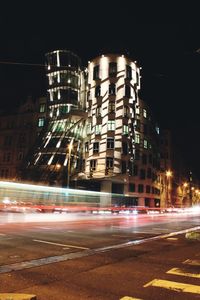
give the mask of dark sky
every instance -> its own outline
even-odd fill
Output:
[[[8,6],[2,12],[0,24],[0,108],[11,107],[22,101],[29,95],[39,96],[45,94],[45,75],[43,67],[30,65],[27,64],[44,64],[44,54],[49,51],[57,49],[68,49],[73,51],[81,57],[84,65],[95,56],[108,52],[129,54],[142,68],[142,89],[141,96],[149,104],[161,126],[171,130],[175,143],[179,148],[182,155],[193,171],[200,175],[200,143],[199,139],[200,121],[199,114],[200,104],[200,55],[196,51],[200,46],[200,27],[199,23],[181,22],[169,16],[163,20],[161,16],[157,23],[154,18],[145,18],[143,13],[135,5],[130,6],[127,1],[121,1],[115,2],[115,7],[106,5],[106,2],[96,2],[88,1],[70,4],[66,1],[64,6],[59,2],[55,2],[53,6],[48,2],[42,8],[41,5],[34,6],[27,2],[27,6],[13,7],[11,12]],[[21,65],[9,64],[2,62],[25,63]],[[150,12],[146,6],[146,16]]]

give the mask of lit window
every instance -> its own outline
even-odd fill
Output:
[[[90,160],[90,171],[92,171],[96,170],[97,160]]]
[[[101,134],[101,130],[102,126],[101,124],[97,124],[95,127],[95,134]]]
[[[115,121],[113,120],[108,120],[107,127],[107,129],[112,131],[115,130]]]
[[[115,103],[113,102],[109,102],[109,108],[108,106],[109,113],[115,112]]]
[[[135,134],[135,143],[138,143],[139,145],[140,141],[140,134]]]
[[[99,151],[99,142],[94,142],[93,145],[93,153],[98,153]]]
[[[114,162],[113,158],[109,157],[107,157],[106,160],[106,168],[108,169],[112,169],[113,167],[113,160]]]
[[[140,110],[139,107],[136,107],[136,111],[135,109],[136,114],[140,115],[138,114],[140,114]]]
[[[38,127],[43,127],[44,125],[45,119],[43,118],[39,118],[38,121]]]
[[[147,149],[148,147],[148,143],[146,139],[144,139],[143,144],[144,148]]]
[[[40,113],[44,113],[46,108],[46,106],[43,102],[41,105],[40,103],[39,111]]]
[[[128,125],[123,125],[123,134],[126,135],[129,133]]]
[[[160,132],[159,127],[157,125],[156,128],[155,128],[158,135]]]
[[[147,118],[147,110],[145,109],[143,109],[143,117],[146,118]]]
[[[112,138],[107,138],[107,149],[114,149],[114,138],[110,137]]]
[[[109,86],[109,95],[115,95],[116,93],[116,87],[114,83],[111,83]]]
[[[89,150],[89,143],[87,141],[85,144],[85,152],[88,152]]]

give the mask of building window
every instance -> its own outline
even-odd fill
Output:
[[[140,108],[138,107],[136,107],[135,111],[138,116],[140,113]]]
[[[131,66],[127,65],[126,66],[126,78],[130,80],[132,79],[132,70]]]
[[[122,174],[126,174],[127,167],[126,162],[127,161],[121,161],[121,172]]]
[[[131,96],[131,90],[129,85],[125,85],[125,97],[130,98]]]
[[[109,113],[111,113],[115,112],[115,103],[113,102],[109,102],[109,106],[108,109]]]
[[[102,126],[101,124],[97,124],[95,127],[95,132],[96,136],[97,134],[101,134],[101,130]]]
[[[139,193],[143,193],[144,189],[144,188],[143,184],[138,184],[138,191]]]
[[[137,149],[135,151],[135,158],[136,160],[140,160],[140,151],[141,150]]]
[[[143,117],[146,118],[147,118],[147,110],[145,109],[143,109]]]
[[[96,170],[97,162],[97,160],[90,160],[90,171],[92,171]]]
[[[107,127],[107,129],[111,131],[115,130],[115,121],[113,120],[108,120]]]
[[[8,169],[2,169],[1,172],[1,177],[7,178],[8,176]]]
[[[107,138],[107,149],[114,149],[114,138],[110,137],[112,138]]]
[[[146,193],[150,193],[151,189],[149,185],[146,185]]]
[[[116,62],[112,62],[110,63],[109,64],[109,77],[116,77],[117,73],[117,63]]]
[[[129,131],[128,125],[123,125],[123,135],[128,135]]]
[[[9,151],[8,153],[4,153],[3,158],[3,162],[10,162],[11,158],[11,154]]]
[[[158,126],[156,126],[155,129],[158,135],[159,133],[160,135],[160,130]]]
[[[145,138],[143,142],[143,146],[146,150],[148,147],[148,143],[146,139]]]
[[[146,178],[146,173],[144,169],[140,169],[140,179],[142,179],[142,180]]]
[[[135,184],[134,183],[130,183],[129,186],[129,191],[131,192],[135,192]]]
[[[127,155],[128,153],[128,146],[127,142],[122,142],[122,153],[123,155]]]
[[[101,86],[99,85],[95,87],[95,97],[97,97],[101,96]]]
[[[11,146],[12,142],[12,136],[5,136],[4,139],[4,146],[8,147]]]
[[[140,142],[140,134],[137,134],[136,132],[135,137],[135,143],[139,144]]]
[[[101,116],[101,106],[98,106],[96,109],[96,115],[97,117]]]
[[[129,117],[129,107],[128,106],[124,106],[124,117]]]
[[[93,70],[93,80],[95,80],[99,79],[99,65],[98,65],[94,67]]]
[[[93,145],[93,153],[98,153],[99,151],[99,142],[94,142]]]
[[[19,152],[18,155],[17,159],[19,160],[17,161],[21,161],[23,159],[24,155],[24,153],[23,152]]]
[[[89,150],[89,142],[86,142],[85,145],[85,152],[88,152]]]
[[[114,164],[114,161],[112,157],[107,157],[106,160],[106,168],[108,169],[112,169]]]
[[[142,162],[145,166],[147,163],[147,156],[148,155],[144,154],[142,156]]]
[[[91,132],[91,123],[88,123],[86,129],[87,134],[90,134]]]
[[[128,171],[130,176],[133,176],[134,172],[133,170],[134,166],[133,161],[130,161],[129,159],[128,166]]]
[[[151,168],[148,168],[147,171],[147,178],[151,178],[152,177],[152,173]]]
[[[136,165],[134,165],[133,170],[133,176],[137,176],[138,174],[138,166]]]
[[[38,121],[38,127],[43,127],[45,122],[45,118],[39,118]]]
[[[44,113],[46,109],[46,105],[47,104],[44,103],[40,104],[39,111],[40,113]]]
[[[109,86],[109,95],[115,95],[116,93],[116,85],[113,83],[112,82]]]

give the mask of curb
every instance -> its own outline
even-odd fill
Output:
[[[190,232],[186,233],[185,237],[190,240],[196,240],[200,241],[200,232],[196,231],[198,232],[194,231],[192,232]]]
[[[36,300],[36,295],[27,294],[23,294],[9,293],[0,293],[0,300]]]

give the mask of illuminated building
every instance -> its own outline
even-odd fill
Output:
[[[42,129],[32,145],[23,162],[18,178],[31,182],[38,182],[51,185],[106,192],[110,194],[101,199],[101,205],[107,205],[115,202],[114,194],[122,194],[121,198],[118,197],[118,203],[128,205],[136,205],[154,207],[160,207],[160,160],[158,142],[160,135],[159,128],[154,121],[151,111],[144,101],[139,98],[139,94],[141,82],[140,69],[136,62],[123,55],[112,54],[102,55],[90,61],[86,69],[82,68],[80,58],[75,54],[66,50],[58,50],[46,54],[46,74],[48,83],[47,90],[47,109],[45,121],[40,118],[39,123]]]
[[[33,155],[29,158],[28,167],[24,178],[42,182],[47,182],[52,185],[66,185],[73,173],[81,168],[82,147],[81,147],[83,138],[87,135],[85,131],[87,121],[85,109],[85,75],[82,71],[80,58],[75,54],[66,50],[58,50],[46,54],[46,73],[48,80],[48,85],[47,89],[48,97],[48,121],[44,130],[36,143]]]

